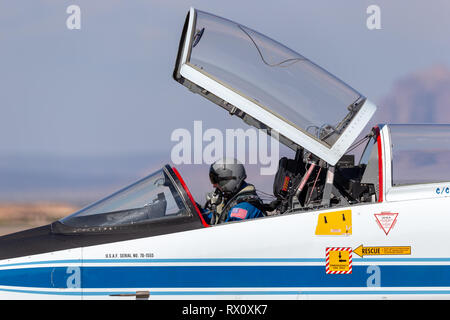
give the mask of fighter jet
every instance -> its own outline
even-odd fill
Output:
[[[273,184],[273,201],[263,204],[267,207],[264,217],[209,225],[204,219],[198,199],[194,199],[186,182],[174,166],[166,165],[154,173],[64,218],[44,226],[0,237],[0,298],[10,299],[349,299],[450,298],[450,252],[447,248],[450,198],[450,125],[397,125],[381,124],[362,132],[376,111],[376,105],[354,89],[303,56],[274,40],[241,24],[192,8],[188,12],[183,28],[173,74],[174,80],[252,126],[266,131],[292,150],[292,158],[282,157]],[[348,151],[363,143],[365,147],[359,160]]]

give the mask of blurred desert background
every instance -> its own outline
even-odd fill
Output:
[[[31,228],[48,224],[58,219],[75,211],[77,207],[67,204],[38,202],[26,203],[9,203],[5,202],[5,203],[0,204],[0,235],[12,233],[25,229]]]

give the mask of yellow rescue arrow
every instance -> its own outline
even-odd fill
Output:
[[[381,246],[373,247],[365,247],[361,245],[352,251],[361,257],[369,255],[410,255],[411,253],[411,247],[409,246],[385,246],[379,247]]]

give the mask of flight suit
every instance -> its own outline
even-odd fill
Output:
[[[263,217],[264,215],[263,211],[258,208],[259,204],[262,204],[262,202],[257,195],[254,186],[246,183],[244,183],[240,190],[225,204],[218,206],[216,210],[219,214],[223,212],[220,222],[237,221],[254,218]],[[213,212],[209,210],[203,210],[202,214],[206,222],[210,224],[213,217]],[[225,215],[225,209],[228,212]]]

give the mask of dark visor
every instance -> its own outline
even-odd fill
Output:
[[[234,176],[223,177],[219,177],[215,172],[210,172],[209,174],[210,180],[212,184],[217,184],[222,181],[226,181],[230,180],[235,179],[237,178]]]

